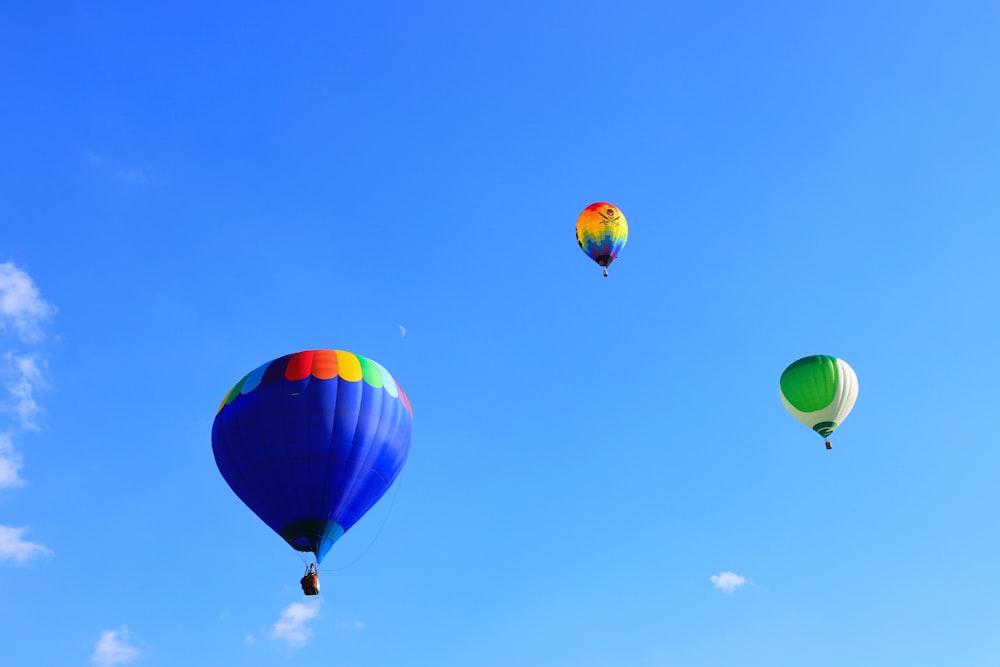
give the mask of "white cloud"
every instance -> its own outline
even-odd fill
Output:
[[[92,152],[88,151],[87,150],[86,154],[89,161],[94,164],[101,164],[102,160],[101,156]]]
[[[27,342],[34,342],[44,339],[44,334],[41,325],[55,314],[56,308],[44,300],[31,277],[10,262],[0,263],[0,330],[11,328],[20,339]]]
[[[307,627],[307,623],[317,617],[319,613],[319,601],[307,603],[294,602],[282,611],[279,620],[272,625],[267,634],[270,639],[287,643],[290,647],[302,647],[312,635],[312,629]]]
[[[11,262],[0,263],[0,332],[11,331],[20,342],[37,343],[46,337],[41,325],[54,315],[56,308],[44,300],[31,277]],[[35,389],[45,386],[43,361],[37,354],[23,354],[10,349],[0,359],[0,379],[10,395],[1,402],[4,410],[15,414],[20,430],[38,430],[36,417],[42,411],[35,399]],[[52,550],[40,544],[24,540],[23,535],[26,529],[0,525],[0,561],[12,560],[20,564],[39,557],[52,555]],[[12,435],[10,431],[0,433],[0,489],[23,485],[25,481],[19,476],[23,458],[14,449]]]
[[[21,466],[21,456],[13,451],[13,442],[9,433],[0,433],[0,489],[24,485],[24,480],[20,478],[19,473]]]
[[[25,484],[24,480],[20,477],[19,472],[22,466],[20,454],[15,453],[8,454],[0,454],[0,489],[22,486]]]
[[[91,663],[103,667],[111,667],[130,663],[142,656],[141,650],[129,643],[128,628],[124,625],[118,630],[110,630],[103,633],[97,643],[90,659]]]
[[[144,173],[134,168],[130,168],[119,172],[119,176],[128,183],[141,183],[146,181],[146,177]]]
[[[40,544],[26,541],[21,538],[26,528],[16,528],[0,525],[0,560],[13,560],[19,563],[23,563],[34,558],[53,554],[52,550]]]
[[[35,400],[34,395],[34,389],[46,386],[43,373],[44,362],[36,354],[21,354],[11,351],[4,354],[2,371],[6,386],[12,399],[9,409],[16,414],[22,428],[29,430],[38,430],[38,425],[35,418],[41,412],[41,408]]]
[[[367,626],[365,622],[360,620],[355,620],[353,621],[340,623],[340,627],[346,630],[351,631],[360,632],[365,630]]]
[[[712,575],[710,578],[716,589],[729,594],[733,593],[735,589],[742,587],[747,582],[744,576],[728,571],[716,575]]]

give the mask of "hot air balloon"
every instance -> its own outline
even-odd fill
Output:
[[[585,208],[578,218],[576,224],[576,238],[581,249],[594,261],[603,268],[604,277],[608,276],[608,268],[625,245],[628,235],[628,227],[626,218],[616,206],[606,202],[596,202]]]
[[[833,448],[829,437],[848,415],[853,407],[858,396],[858,382],[855,372],[844,360],[825,355],[814,355],[799,359],[786,368],[781,376],[779,385],[781,400],[787,410],[798,420],[824,437],[827,450]]]
[[[405,392],[384,367],[366,357],[339,350],[312,350],[286,355],[264,364],[244,377],[228,393],[219,408],[212,428],[212,446],[218,469],[233,491],[258,517],[298,552],[311,552],[319,564],[335,542],[383,496],[398,475],[408,455],[412,429],[412,410]],[[307,579],[316,573],[314,567],[301,582],[307,595],[318,593],[318,577],[307,586]]]

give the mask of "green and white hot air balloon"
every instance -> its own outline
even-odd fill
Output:
[[[858,381],[855,372],[844,360],[825,355],[814,355],[799,359],[786,368],[780,379],[780,396],[785,408],[799,421],[826,438],[826,449],[832,449],[829,437],[848,415],[853,407],[858,396]]]

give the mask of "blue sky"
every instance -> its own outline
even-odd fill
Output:
[[[498,3],[170,3],[6,3],[0,10],[2,158],[0,162],[0,661],[5,665],[276,665],[316,659],[339,665],[622,667],[995,665],[1000,652],[995,428],[1000,234],[1000,10],[984,2],[846,2],[822,7],[800,3],[521,2]],[[313,347],[345,349],[376,359],[397,377],[415,408],[412,453],[396,485],[324,560],[322,596],[306,599],[298,588],[302,560],[234,497],[214,466],[210,434],[216,407],[236,380],[270,358]],[[829,450],[781,407],[776,386],[784,366],[806,354],[840,355],[858,372],[860,399]],[[571,228],[584,206],[601,200],[618,204],[630,222],[630,239],[607,279],[577,248]]]

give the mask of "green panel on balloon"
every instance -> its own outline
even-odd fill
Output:
[[[799,360],[788,367],[782,375],[780,381],[781,392],[789,403],[801,412],[811,412],[825,408],[831,403],[835,396],[839,380],[839,372],[836,358],[825,355],[814,355]]]

